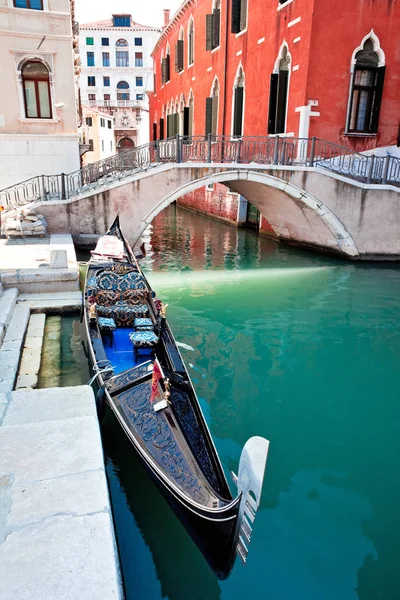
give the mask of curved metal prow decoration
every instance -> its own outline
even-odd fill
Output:
[[[235,535],[236,552],[244,565],[246,563],[252,531],[252,526],[260,502],[263,482],[269,446],[269,441],[264,438],[258,436],[254,436],[247,441],[243,448],[239,464],[238,477],[232,471],[232,477],[237,486],[241,499]],[[250,492],[255,496],[253,497]]]

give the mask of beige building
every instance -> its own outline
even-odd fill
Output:
[[[2,92],[0,96],[0,189],[37,175],[70,172],[80,168],[76,89],[71,11],[74,9],[74,0],[0,0],[0,47],[2,82]]]
[[[112,116],[93,107],[82,105],[82,124],[79,130],[81,138],[81,145],[90,147],[83,156],[83,164],[86,165],[109,157],[115,154],[114,125],[114,120]]]

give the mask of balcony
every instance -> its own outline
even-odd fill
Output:
[[[143,101],[129,100],[113,100],[105,101],[88,101],[88,105],[92,107],[117,108],[137,108],[142,109],[146,106]]]

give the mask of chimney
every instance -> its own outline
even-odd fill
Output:
[[[168,24],[170,20],[170,9],[165,9],[163,10],[164,16],[164,26],[165,28]]]

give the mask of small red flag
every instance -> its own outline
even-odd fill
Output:
[[[151,389],[151,393],[150,400],[151,404],[154,401],[158,394],[158,387],[159,381],[160,379],[164,379],[164,376],[160,365],[157,359],[155,359],[153,367],[153,371]]]

